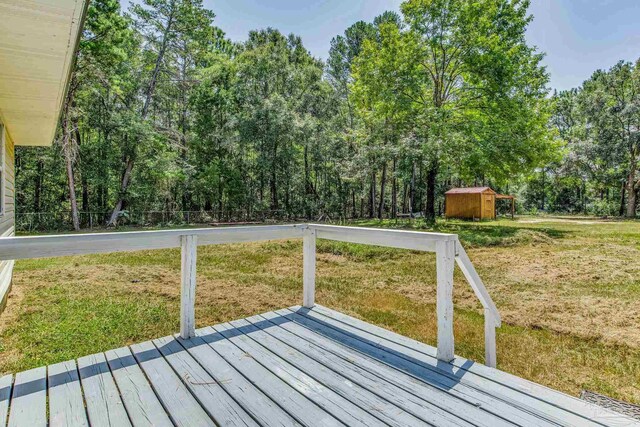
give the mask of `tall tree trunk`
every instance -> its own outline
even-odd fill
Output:
[[[278,190],[277,179],[277,171],[276,167],[278,160],[278,144],[276,139],[273,143],[272,157],[270,165],[270,177],[269,181],[271,201],[271,210],[275,211],[279,210]]]
[[[82,174],[81,182],[82,188],[82,208],[83,212],[89,212],[89,194],[88,181],[85,174]]]
[[[356,202],[355,189],[353,189],[351,190],[352,200],[352,220],[354,217],[355,219],[357,214],[356,209]]]
[[[541,205],[540,209],[544,212],[546,201],[546,170],[543,166],[542,171],[542,178],[541,182],[542,186],[542,190]]]
[[[44,166],[44,162],[42,158],[38,157],[36,164],[36,174],[34,178],[34,197],[33,212],[40,212],[41,206],[41,195],[43,183]]]
[[[308,156],[308,148],[306,143],[304,146],[303,158],[304,156],[304,184],[305,188],[304,209],[304,214],[307,219],[311,219],[312,215],[311,210],[309,204],[309,199],[313,191],[313,184],[310,177],[310,168]]]
[[[220,221],[223,217],[223,207],[224,185],[224,181],[223,177],[221,173],[219,173],[218,176],[218,217]],[[221,168],[218,169],[221,170]]]
[[[625,213],[626,201],[626,191],[627,183],[623,180],[621,187],[620,207],[619,208],[619,216],[623,217]]]
[[[119,196],[117,201],[115,205],[110,219],[107,225],[115,225],[117,221],[119,214],[123,208],[125,201],[123,194],[126,192],[130,182],[131,174],[133,168],[134,162],[132,158],[128,157],[125,160],[125,168],[122,175],[121,179],[121,183]]]
[[[392,187],[391,218],[396,219],[397,215],[397,201],[398,203],[397,196],[397,179],[396,172],[397,162],[395,156],[393,159],[392,182]]]
[[[375,214],[376,190],[376,176],[375,171],[373,171],[371,177],[370,189],[369,208],[369,218],[373,219]]]
[[[433,224],[436,222],[436,183],[438,172],[438,160],[432,160],[430,164],[429,168],[427,172],[427,196],[425,217],[428,223]]]
[[[403,180],[402,202],[402,213],[405,214],[408,212],[408,189],[409,187],[405,180],[404,182]]]
[[[274,166],[272,166],[271,175],[269,185],[270,185],[271,205],[271,210],[276,212],[279,208],[278,198],[277,183],[277,176],[276,171]]]
[[[359,218],[364,218],[364,204],[365,204],[364,200],[365,195],[364,197],[365,187],[363,182],[361,186],[360,206],[360,213]]]
[[[378,208],[378,219],[382,220],[383,218],[385,203],[385,195],[387,176],[387,162],[385,161],[383,165],[381,177],[380,194],[380,200]]]
[[[81,173],[82,199],[82,208],[83,212],[89,212],[89,196],[88,181],[85,173]],[[75,115],[72,122],[74,127],[75,133],[76,142],[78,149],[82,146],[82,139],[77,115],[76,117]]]
[[[168,46],[169,38],[174,23],[175,1],[171,1],[171,11],[165,29],[163,33],[161,46],[156,59],[150,82],[145,95],[145,99],[141,114],[142,121],[145,121],[148,115],[150,105],[154,95],[163,60]],[[133,143],[132,151],[125,158],[124,165],[118,198],[115,204],[107,226],[115,226],[121,210],[124,205],[132,170],[136,159],[137,141]]]
[[[75,132],[72,121],[70,117],[74,95],[75,77],[72,77],[71,88],[68,93],[65,101],[61,126],[62,136],[62,144],[69,194],[70,207],[73,227],[75,231],[79,231],[80,227],[75,188],[75,182],[73,166],[77,155],[77,142],[74,137]]]
[[[632,160],[630,167],[630,171],[628,175],[627,182],[627,191],[628,197],[627,201],[626,216],[628,218],[635,218],[636,214],[636,200],[636,162]]]
[[[415,202],[415,192],[416,170],[416,163],[415,159],[412,163],[412,172],[410,184],[409,195],[409,204],[408,211],[409,209],[410,218],[413,218]]]

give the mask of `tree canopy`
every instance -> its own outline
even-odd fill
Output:
[[[338,219],[424,214],[431,222],[443,211],[444,191],[454,186],[490,185],[499,191],[518,192],[521,209],[608,212],[622,204],[628,217],[635,214],[638,185],[639,65],[621,62],[608,71],[599,71],[578,90],[549,95],[547,72],[541,64],[543,54],[525,42],[529,2],[520,0],[406,0],[398,13],[388,11],[369,22],[357,22],[332,40],[327,62],[311,56],[300,37],[270,28],[252,31],[244,43],[233,42],[215,24],[215,12],[205,8],[201,0],[146,0],[122,12],[117,0],[92,0],[54,149],[17,148],[18,223],[43,228],[133,223],[283,219]]]

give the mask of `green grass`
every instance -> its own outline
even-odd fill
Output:
[[[640,287],[640,223],[628,221],[599,221],[589,218],[526,217],[516,221],[504,220],[489,222],[444,221],[429,229],[423,222],[363,221],[356,225],[440,231],[458,234],[505,319],[498,333],[498,368],[575,395],[585,388],[640,404],[640,317],[637,310]],[[180,265],[178,249],[21,261],[16,264],[13,291],[6,310],[0,317],[0,373],[19,371],[166,335],[178,330]],[[435,262],[432,254],[326,241],[318,241],[317,302],[433,345],[436,339],[435,294]],[[267,243],[200,247],[198,255],[198,283],[196,316],[199,327],[301,303],[301,241],[288,240]],[[455,318],[456,354],[482,362],[484,357],[482,309],[460,272],[455,273]]]

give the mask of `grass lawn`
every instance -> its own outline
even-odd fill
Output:
[[[639,404],[640,400],[640,222],[602,221],[591,218],[524,217],[516,221],[506,220],[477,223],[451,221],[439,223],[436,230],[458,234],[503,316],[503,326],[497,333],[498,368],[575,395],[585,388]],[[180,257],[178,249],[23,261],[16,262],[13,290],[4,313],[0,317],[0,373],[19,371],[170,334],[179,329]],[[318,245],[317,302],[433,345],[436,337],[434,255],[375,247],[320,241]],[[302,241],[292,240],[263,243],[200,247],[198,257],[198,279],[196,318],[199,327],[301,303]],[[480,304],[458,270],[454,289],[456,354],[482,362],[484,357],[483,319]],[[363,222],[358,225],[422,228],[422,223]]]

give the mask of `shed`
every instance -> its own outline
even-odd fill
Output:
[[[445,193],[445,217],[450,218],[481,219],[495,219],[496,215],[495,205],[497,193],[489,187],[472,187],[468,188],[455,188],[450,190]]]

